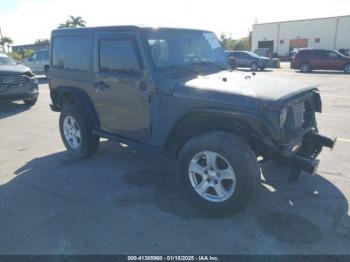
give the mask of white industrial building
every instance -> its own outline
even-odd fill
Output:
[[[252,52],[259,48],[269,48],[280,56],[288,56],[289,52],[295,48],[317,48],[337,50],[343,49],[348,50],[350,49],[350,15],[346,16],[332,17],[311,19],[288,21],[268,23],[254,24],[252,32]]]

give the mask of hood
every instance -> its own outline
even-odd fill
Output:
[[[12,65],[0,65],[0,75],[9,75],[22,74],[30,70],[29,68],[21,64],[16,64]]]
[[[204,76],[199,76],[190,80],[184,81],[178,81],[173,90],[173,95],[175,96],[213,101],[223,104],[242,104],[246,106],[257,106],[263,102],[278,104],[283,104],[288,100],[302,93],[316,89],[315,87],[289,80],[284,78],[273,77],[262,73],[254,75],[235,71],[235,72],[222,71],[222,72],[217,73]]]
[[[270,58],[262,56],[261,56],[258,58],[265,60],[270,60]]]

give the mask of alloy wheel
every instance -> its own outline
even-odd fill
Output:
[[[80,128],[76,120],[71,116],[66,116],[63,122],[63,126],[64,136],[67,142],[71,148],[76,149],[80,147],[81,141],[81,133]]]
[[[193,188],[199,196],[211,202],[222,202],[226,200],[231,197],[235,190],[236,186],[236,178],[235,173],[232,167],[228,161],[222,156],[216,152],[208,151],[202,151],[195,155],[190,162],[188,170],[189,179]]]

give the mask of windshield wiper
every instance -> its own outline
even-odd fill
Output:
[[[185,66],[181,66],[171,65],[172,66],[167,66],[166,69],[173,69],[180,70],[184,70],[193,74],[198,75],[196,76],[200,75],[199,72],[196,71],[189,68]],[[165,73],[167,73],[166,71]]]

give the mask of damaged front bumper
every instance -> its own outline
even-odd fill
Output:
[[[302,139],[302,143],[296,153],[292,154],[284,155],[283,158],[290,163],[293,167],[292,171],[288,179],[290,182],[294,182],[298,180],[303,172],[313,175],[316,174],[319,163],[317,157],[321,152],[323,147],[327,147],[333,149],[336,143],[336,139],[332,139],[313,132],[309,132],[304,135]]]

